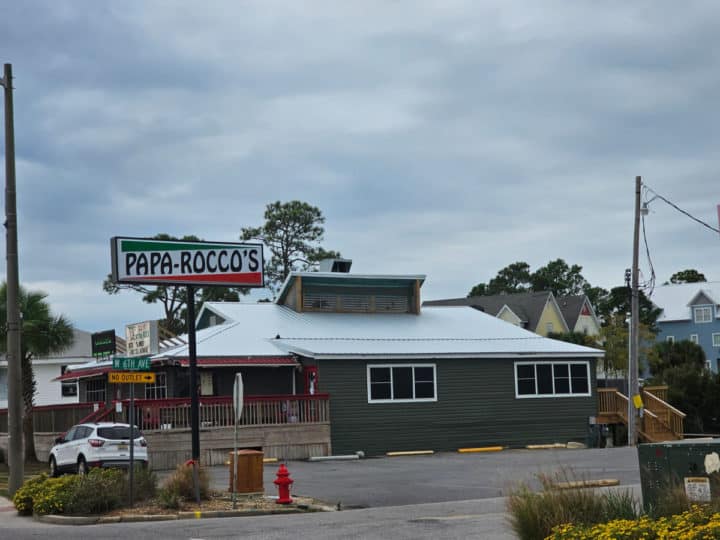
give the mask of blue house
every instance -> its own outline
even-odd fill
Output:
[[[717,373],[720,360],[720,282],[701,282],[675,285],[666,285],[656,288],[652,296],[653,303],[663,311],[657,322],[660,332],[657,337],[657,341],[674,341],[689,340],[701,346],[705,353],[708,368]]]

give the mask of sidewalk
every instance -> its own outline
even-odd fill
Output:
[[[13,503],[8,499],[4,497],[0,496],[0,513],[10,512],[14,512],[15,510]]]

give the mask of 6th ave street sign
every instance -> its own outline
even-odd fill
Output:
[[[149,357],[115,357],[113,360],[113,369],[116,370],[143,371],[149,371],[151,362]]]
[[[263,249],[261,244],[220,242],[197,242],[115,237],[111,239],[112,279],[117,283],[180,285],[210,285],[234,287],[264,287],[263,260]]]
[[[151,384],[156,382],[156,372],[109,372],[108,374],[110,383],[149,383]]]

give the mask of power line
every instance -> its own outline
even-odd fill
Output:
[[[656,276],[650,253],[649,245],[648,245],[646,232],[645,221],[645,216],[641,214],[641,220],[643,239],[648,263],[650,270],[650,276],[649,280],[643,283],[641,288],[648,290],[647,295],[649,297],[651,297],[654,291]]]
[[[663,196],[659,194],[653,190],[645,184],[643,184],[644,188],[651,193],[657,198],[663,201],[678,211],[700,224],[714,232],[720,234],[720,229],[714,227],[705,222],[686,211],[682,209],[674,203]]]

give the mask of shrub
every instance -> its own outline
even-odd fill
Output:
[[[604,521],[627,519],[625,520],[636,520],[641,513],[641,505],[629,490],[613,490],[603,493],[604,513]]]
[[[143,501],[155,497],[157,490],[157,475],[148,467],[136,467],[134,471],[134,476],[133,480],[134,488],[134,498],[138,501]]]
[[[158,502],[161,507],[168,509],[179,509],[181,504],[181,499],[179,495],[171,490],[172,489],[163,488],[158,491]]]
[[[68,486],[67,498],[62,509],[62,513],[69,514],[80,514],[85,515],[103,513],[119,507],[127,500],[128,486],[124,472],[116,469],[91,469],[87,475],[75,477],[76,481]]]
[[[25,481],[24,483],[16,492],[13,497],[13,503],[15,507],[20,515],[32,515],[33,511],[33,498],[39,493],[42,488],[42,485],[48,478],[46,474],[42,474]]]
[[[39,490],[33,497],[33,512],[40,515],[51,514],[60,514],[64,512],[72,497],[74,485],[79,481],[81,477],[74,475],[69,475],[56,478],[49,478],[41,485]]]
[[[601,524],[590,526],[567,524],[555,527],[552,533],[548,538],[552,540],[589,540],[599,538],[647,539],[660,539],[681,538],[687,540],[695,540],[720,538],[720,513],[713,512],[712,507],[707,505],[703,506],[695,505],[688,510],[678,515],[652,520],[649,516],[644,516],[636,520],[616,520]]]
[[[533,492],[527,485],[523,485],[511,492],[507,500],[507,507],[510,515],[509,520],[513,531],[523,540],[543,539],[552,533],[554,527],[569,523],[584,525],[591,525],[613,519],[636,516],[639,505],[629,492],[599,491],[586,488],[558,489],[557,483],[561,481],[566,482],[574,476],[571,471],[563,470],[552,477],[543,474],[538,476],[542,489],[538,492]]]
[[[195,492],[193,476],[193,466],[189,465],[178,465],[175,471],[167,478],[163,484],[163,490],[169,492],[182,499],[191,500],[195,500]],[[198,466],[198,471],[200,494],[200,499],[208,499],[209,495],[209,477],[206,469]]]
[[[117,469],[91,469],[87,475],[69,475],[57,478],[49,478],[44,474],[27,481],[16,493],[13,501],[20,514],[27,515],[34,513],[41,514],[80,514],[85,515],[103,513],[122,506],[127,502],[129,491],[127,474]],[[156,488],[156,475],[150,471],[142,471],[138,470],[134,479],[137,501],[154,497]]]

